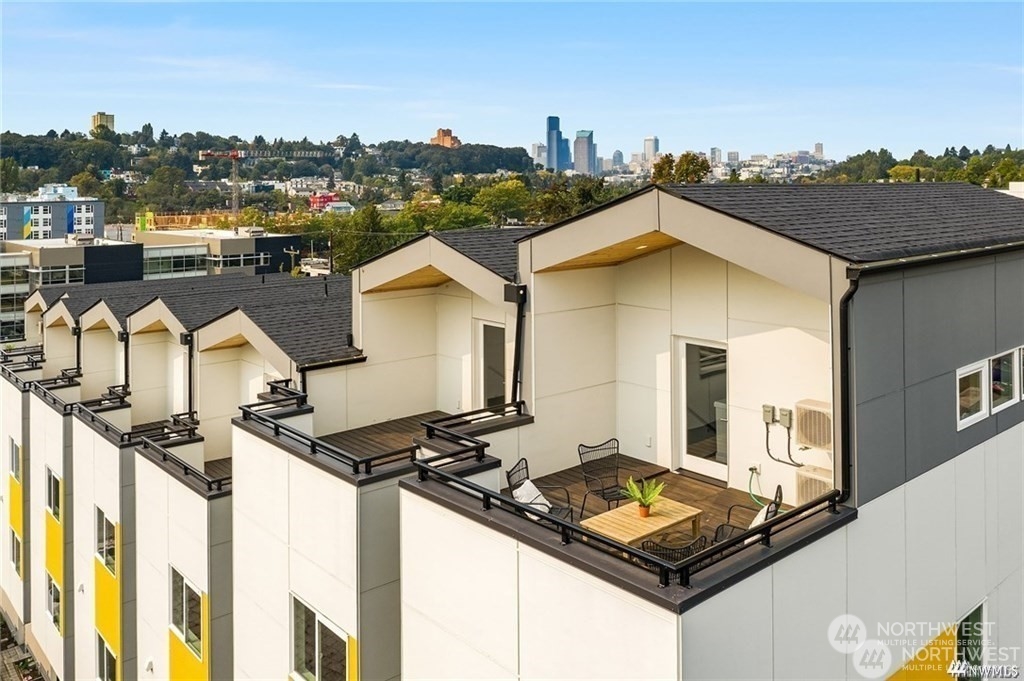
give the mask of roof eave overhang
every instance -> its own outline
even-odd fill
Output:
[[[504,302],[504,286],[508,280],[446,244],[431,234],[427,234],[428,238],[418,239],[359,267],[359,292],[363,294],[432,288],[453,280],[491,303],[499,304]]]

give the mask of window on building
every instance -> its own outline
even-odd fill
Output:
[[[989,389],[987,385],[987,362],[982,362],[960,369],[957,373],[958,430],[965,428],[983,419],[988,415]]]
[[[197,655],[202,656],[202,603],[199,591],[182,576],[177,570],[171,567],[171,599],[172,625],[185,642]]]
[[[55,519],[59,521],[61,509],[60,488],[60,478],[55,475],[48,466],[46,469],[46,506]]]
[[[86,204],[85,207],[85,213],[90,214],[94,212],[94,205],[92,204]]]
[[[11,546],[11,561],[14,567],[15,571],[19,578],[22,577],[22,544],[19,536],[13,530],[10,530]]]
[[[111,573],[116,575],[115,563],[116,555],[115,527],[100,508],[96,506],[96,553],[102,562]]]
[[[116,670],[116,657],[103,638],[97,632],[97,678],[101,681],[116,681],[117,677]]]
[[[42,207],[42,215],[50,215],[52,214],[51,207],[50,205],[45,205],[43,206]]]
[[[22,466],[21,447],[11,438],[9,438],[10,468],[10,475],[16,479],[20,483],[22,479]]]
[[[61,630],[61,593],[60,589],[48,573],[46,573],[47,611],[54,625],[60,633]]]
[[[960,621],[957,627],[956,660],[966,662],[969,666],[980,667],[984,664],[985,650],[985,639],[984,604],[981,604]],[[960,678],[970,681],[981,681],[981,677],[976,675],[967,675]]]
[[[347,636],[297,598],[292,598],[293,611],[292,643],[293,655],[293,675],[308,681],[344,681],[347,677]]]
[[[52,238],[52,232],[48,229],[44,229],[39,232],[38,238],[43,239],[48,239]]]
[[[93,216],[89,215],[88,214],[85,218],[84,223],[86,226],[90,226],[94,225],[94,220]]]
[[[52,221],[50,217],[43,217],[42,220],[41,226],[44,228],[52,228]]]
[[[74,221],[74,226],[79,227],[77,226],[82,226],[83,222],[83,218],[80,216],[75,216]]]
[[[33,217],[32,219],[31,217],[31,227],[35,229],[38,229],[41,225],[41,218],[37,217]]]
[[[1018,354],[1015,350],[990,360],[991,376],[991,401],[992,413],[995,413],[1009,406],[1018,400],[1018,388],[1016,379],[1017,371],[1015,366]]]
[[[39,206],[32,206],[31,209],[31,214],[34,215],[39,215],[40,213],[41,207]]]

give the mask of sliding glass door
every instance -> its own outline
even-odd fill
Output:
[[[673,388],[673,400],[676,462],[681,468],[721,480],[727,480],[728,448],[727,364],[727,348],[722,344],[676,337],[673,352],[675,378]]]

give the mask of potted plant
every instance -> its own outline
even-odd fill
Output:
[[[641,480],[638,485],[631,476],[627,481],[626,487],[620,490],[622,496],[638,503],[639,511],[640,517],[648,517],[650,513],[650,508],[660,496],[665,486],[665,482]]]

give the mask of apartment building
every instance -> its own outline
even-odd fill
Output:
[[[36,195],[4,194],[0,199],[0,240],[61,238],[66,234],[82,234],[102,237],[104,233],[104,204],[100,199],[89,197],[79,197],[77,188],[72,186],[49,184],[38,189]]]
[[[1015,199],[966,186],[653,187],[525,238],[519,245],[519,277],[529,290],[523,398],[536,422],[519,428],[518,449],[505,444],[485,449],[507,470],[522,456],[539,484],[564,486],[575,515],[557,516],[562,496],[551,494],[551,514],[421,461],[419,480],[401,482],[402,678],[674,678],[693,679],[942,677],[954,659],[1019,666],[1022,642],[1022,468],[1024,408],[1020,396],[1024,271],[1019,247],[1024,210]],[[682,541],[631,535],[600,520],[609,507],[585,483],[579,450],[613,439],[631,467],[667,482],[667,500],[689,507]],[[830,625],[856,622],[865,636],[845,650]],[[752,498],[781,493],[781,512],[765,523]],[[482,457],[488,439],[434,433]],[[985,628],[984,643],[978,641],[963,623]]]
[[[0,602],[4,615],[54,678],[284,678],[354,679],[523,678],[829,679],[939,676],[955,656],[983,649],[986,663],[1018,664],[1024,628],[1022,393],[1024,204],[1012,197],[964,185],[755,187],[652,186],[545,230],[510,228],[427,233],[357,267],[350,276],[307,279],[267,276],[41,288],[25,301],[27,325],[41,330],[26,348],[4,350],[0,384],[3,500],[0,504]],[[625,471],[667,485],[649,520],[676,537],[645,531],[623,540],[604,514],[615,511]],[[613,483],[587,488],[580,446],[615,444],[623,470]],[[510,494],[508,473],[522,458],[553,506]],[[830,626],[862,625],[857,650]],[[963,620],[985,630],[983,641],[956,627]]]
[[[4,504],[4,524],[13,530],[3,543],[5,556],[17,549],[28,555],[16,574],[4,575],[4,609],[16,631],[52,678],[81,678],[97,674],[102,678],[226,678],[231,676],[231,555],[229,415],[219,419],[222,402],[237,414],[238,405],[258,402],[265,391],[276,395],[297,371],[285,351],[266,343],[269,360],[249,345],[229,340],[211,349],[199,327],[217,318],[221,331],[232,312],[247,307],[317,307],[332,320],[344,316],[333,312],[351,305],[345,278],[295,279],[288,276],[258,276],[51,288],[35,292],[28,304],[42,331],[41,345],[5,354],[4,441],[18,447],[17,465],[40,490],[18,495],[17,511]],[[349,335],[322,333],[323,341],[304,340],[305,351],[344,352]],[[279,400],[262,409],[285,421],[291,411],[301,417],[308,409],[286,410]]]
[[[221,274],[227,272],[240,272],[248,274],[265,274],[289,272],[297,265],[301,240],[299,235],[272,234],[259,227],[244,227],[236,229],[192,229],[157,231],[149,230],[138,231],[133,236],[133,241],[149,247],[161,246],[165,247],[205,245],[208,251],[205,255],[208,274]]]

